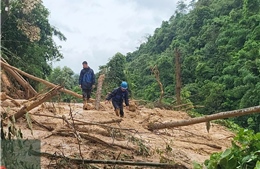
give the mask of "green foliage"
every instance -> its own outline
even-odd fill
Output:
[[[58,67],[54,68],[51,73],[47,78],[47,80],[55,84],[57,84],[65,87],[65,88],[73,91],[80,94],[81,92],[81,90],[78,84],[79,76],[79,75],[74,73],[70,68],[65,66],[64,68]],[[70,95],[63,93],[61,93],[59,97],[59,101],[69,102],[76,101],[81,101]]]
[[[220,153],[215,153],[211,155],[210,159],[205,161],[205,166],[209,169],[230,169],[243,168],[252,169],[259,168],[260,154],[260,133],[253,134],[255,133],[251,130],[243,129],[237,133],[237,135],[232,143],[232,147]]]
[[[194,110],[202,114],[208,114],[259,105],[260,103],[260,52],[259,48],[260,44],[260,19],[259,15],[260,11],[260,0],[249,1],[245,0],[232,0],[228,1],[224,0],[198,0],[197,2],[193,1],[187,6],[180,0],[176,13],[167,21],[163,21],[161,27],[156,29],[153,35],[147,36],[147,42],[141,44],[137,50],[131,53],[127,53],[124,71],[131,88],[132,94],[136,99],[152,101],[157,101],[160,95],[160,90],[156,81],[150,69],[152,66],[157,65],[160,72],[160,78],[165,90],[165,97],[162,101],[168,104],[175,103],[175,76],[174,49],[179,48],[181,55],[182,99],[183,103],[191,103],[195,105],[205,106]],[[246,116],[232,119],[242,127],[246,127],[260,132],[260,114]]]
[[[9,1],[9,5],[5,3],[6,1],[1,1],[1,20],[2,18],[1,27],[1,53],[4,58],[11,64],[21,69],[26,72],[34,75],[41,78],[44,78],[51,73],[51,67],[49,63],[55,60],[59,60],[63,57],[59,50],[61,46],[59,46],[54,42],[53,37],[56,36],[61,40],[67,40],[62,33],[52,26],[50,24],[48,20],[49,12],[43,5],[41,1],[37,0],[33,1],[33,3],[29,3],[29,1],[12,0],[14,1]],[[9,6],[9,12],[5,11],[5,7]],[[31,84],[36,85],[34,81],[31,82]]]
[[[109,61],[106,65],[102,66],[99,67],[100,71],[96,76],[98,80],[98,78],[101,74],[105,74],[105,78],[103,86],[103,92],[102,90],[103,95],[105,95],[115,88],[119,86],[120,85],[122,81],[127,81],[126,76],[125,69],[126,57],[120,53],[116,53]],[[130,85],[131,87],[131,83],[128,82]]]

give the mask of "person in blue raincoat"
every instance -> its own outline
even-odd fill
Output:
[[[89,67],[87,62],[85,60],[82,64],[83,66],[83,68],[80,73],[79,81],[79,85],[82,90],[83,100],[84,102],[89,100],[90,99],[92,90],[95,86],[94,87],[95,81],[95,75],[93,70]]]
[[[112,99],[112,103],[115,110],[116,115],[122,117],[124,117],[123,104],[123,102],[124,100],[127,107],[125,108],[129,109],[129,97],[128,86],[127,82],[123,81],[121,84],[121,86],[115,89],[110,93],[106,99],[106,103],[108,103],[108,101]]]

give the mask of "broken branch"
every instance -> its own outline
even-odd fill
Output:
[[[27,112],[40,105],[46,101],[50,99],[54,96],[58,94],[58,91],[63,87],[61,86],[57,86],[55,87],[47,93],[45,94],[44,95],[31,103],[27,103],[16,113],[14,115],[15,120],[19,119],[21,117]],[[12,119],[12,116],[9,116],[9,119]]]
[[[49,82],[40,78],[36,77],[25,72],[18,69],[17,68],[7,64],[2,61],[0,63],[1,63],[1,67],[2,66],[5,68],[9,68],[14,70],[25,76],[27,76],[27,77],[39,82],[40,82],[50,87],[54,87],[58,85]],[[78,98],[82,98],[82,95],[80,95],[74,92],[64,88],[60,90],[63,92],[69,94]]]
[[[71,162],[73,162],[77,164],[87,163],[88,164],[103,164],[118,165],[122,165],[139,166],[144,166],[159,167],[164,168],[181,169],[189,169],[183,165],[179,164],[173,164],[161,163],[143,162],[122,161],[114,160],[95,160],[81,159],[77,159],[63,156],[59,156],[55,154],[52,154],[44,152],[38,152],[33,150],[29,150],[30,152],[30,154],[37,156],[42,156],[44,157],[53,159],[54,158],[58,158],[65,159]]]

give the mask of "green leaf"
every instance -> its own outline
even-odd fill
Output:
[[[231,149],[226,149],[221,155],[221,159],[227,158],[231,153],[232,152]]]
[[[256,165],[254,169],[260,169],[260,161],[257,161]]]

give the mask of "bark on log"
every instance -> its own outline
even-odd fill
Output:
[[[181,126],[185,126],[199,123],[206,122],[219,119],[228,118],[233,117],[246,115],[254,113],[260,113],[260,106],[254,106],[256,107],[251,107],[243,109],[236,110],[224,112],[222,112],[215,114],[205,116],[196,118],[192,118],[188,120],[185,120],[173,122],[155,123],[151,123],[148,125],[148,129],[152,131],[155,130],[169,128],[177,127]]]
[[[14,70],[27,77],[31,79],[42,83],[50,87],[55,87],[58,85],[49,82],[40,78],[36,77],[25,72],[20,70],[17,68],[9,65],[1,61],[1,66],[3,66],[5,68],[9,68]],[[67,89],[63,88],[59,91],[69,94],[78,98],[82,98],[82,95],[76,93]]]
[[[57,86],[51,90],[47,93],[45,94],[41,97],[40,97],[36,100],[31,103],[30,102],[25,104],[18,112],[13,115],[15,119],[16,120],[23,116],[25,113],[40,105],[46,101],[50,99],[54,96],[58,94],[58,91],[63,87],[59,86]],[[9,116],[10,121],[12,118],[12,116]]]
[[[52,159],[59,158],[64,159],[77,164],[83,164],[81,163],[90,164],[103,164],[116,165],[120,165],[139,166],[143,166],[158,167],[162,168],[181,169],[188,169],[187,167],[181,164],[174,164],[162,163],[144,162],[138,162],[126,161],[108,160],[97,160],[79,159],[71,158],[63,156],[59,156],[55,154],[52,154],[44,152],[38,152],[33,150],[29,150],[32,155],[36,156],[40,156]]]
[[[26,92],[26,98],[29,99],[31,97],[36,95],[37,93],[33,87],[20,75],[17,71],[12,69],[13,68],[7,67],[3,67],[8,73],[14,77],[25,90]],[[4,62],[2,63],[6,63],[5,64],[10,66],[2,57],[1,59],[1,63]]]
[[[17,101],[7,95],[6,93],[2,92],[0,93],[1,101],[9,100],[14,104],[19,107],[20,105]]]
[[[98,83],[96,95],[96,99],[95,106],[96,110],[99,110],[101,97],[102,91],[102,87],[105,77],[105,76],[103,73],[98,79]]]

